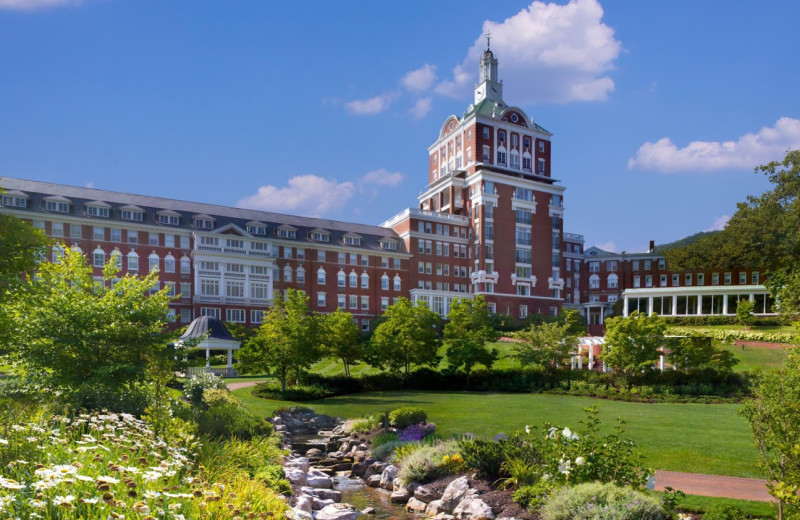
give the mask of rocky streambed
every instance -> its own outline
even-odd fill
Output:
[[[343,421],[326,415],[319,415],[308,409],[295,409],[277,414],[271,421],[283,437],[285,448],[291,452],[284,460],[284,472],[293,489],[291,517],[302,520],[354,520],[361,515],[373,515],[377,518],[390,518],[405,519],[427,517],[439,520],[489,520],[514,518],[504,509],[497,515],[490,504],[492,493],[465,476],[457,478],[444,485],[422,485],[413,482],[405,483],[398,478],[398,470],[394,465],[371,458],[366,438],[345,432]]]

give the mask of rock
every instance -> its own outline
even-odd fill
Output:
[[[361,511],[361,514],[365,515],[376,514],[376,512],[375,508],[371,507],[368,507]]]
[[[320,510],[329,505],[335,504],[334,503],[334,501],[330,499],[324,499],[314,498],[313,501],[313,509],[316,510]]]
[[[332,479],[327,475],[317,470],[313,470],[307,474],[306,479],[306,483],[309,487],[318,488],[332,488]]]
[[[291,459],[285,463],[285,467],[295,468],[299,469],[304,472],[308,472],[310,468],[310,464],[309,460],[305,457],[298,457]]]
[[[380,485],[381,488],[389,490],[393,490],[393,482],[396,477],[398,473],[398,469],[394,465],[386,466],[381,474]]]
[[[315,497],[320,496],[318,493],[320,490],[307,486],[304,486],[300,488],[300,490],[301,495],[299,496],[306,495],[311,497]]]
[[[318,458],[322,456],[322,452],[320,449],[314,448],[310,448],[306,453],[306,457],[312,458]]]
[[[365,474],[365,478],[368,478],[373,475],[376,474],[380,475],[388,464],[383,462],[377,461],[369,465]]]
[[[274,430],[275,428],[275,431],[283,433],[288,433],[288,429],[285,425],[279,424],[281,425],[275,425]]]
[[[491,508],[479,498],[466,498],[459,503],[457,507],[453,511],[453,516],[459,520],[494,520],[495,516]]]
[[[303,496],[298,498],[294,509],[303,511],[311,515],[313,510],[313,499],[307,496]]]
[[[337,450],[328,454],[328,457],[334,459],[342,459],[345,457],[345,453],[341,450]]]
[[[296,468],[286,467],[285,466],[284,471],[286,478],[291,484],[299,486],[306,486],[306,474],[301,470]]]
[[[367,464],[363,462],[356,462],[358,463],[353,464],[352,469],[351,467],[353,474],[354,474],[358,476],[364,476],[368,468]]]
[[[369,447],[367,444],[361,443],[359,443],[356,449],[359,451],[369,451]]]
[[[381,474],[374,474],[367,478],[367,485],[370,487],[376,487],[374,488],[380,487],[381,478]]]
[[[391,502],[398,503],[402,504],[407,502],[411,497],[411,493],[406,489],[402,487],[400,489],[393,491],[390,497]]]
[[[357,514],[352,506],[348,504],[331,504],[318,511],[315,516],[315,520],[357,520]]]
[[[354,461],[358,462],[362,462],[366,460],[369,455],[369,452],[365,450],[360,450],[353,453],[353,457]]]
[[[272,419],[272,421],[273,425],[277,426],[281,426],[284,425],[284,421],[283,420],[280,416],[277,416]]]
[[[313,518],[312,514],[305,511],[296,509],[292,509],[289,516],[295,520],[312,520]]]
[[[451,515],[444,512],[440,512],[442,513],[439,513],[432,518],[435,520],[454,520],[455,517]]]
[[[414,498],[426,504],[437,498],[431,488],[423,485],[416,488],[414,492]]]
[[[341,491],[329,489],[316,489],[315,491],[317,496],[322,499],[331,500],[336,503],[341,502],[342,496]]]
[[[441,499],[441,510],[451,513],[462,500],[469,495],[471,491],[468,477],[459,477],[450,483],[445,490]]]
[[[427,506],[427,504],[413,497],[411,497],[406,504],[405,508],[407,512],[419,513],[423,513]]]
[[[443,512],[441,500],[433,500],[427,504],[425,511],[426,516],[433,517],[442,512]]]

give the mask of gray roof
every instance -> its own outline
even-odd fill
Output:
[[[216,229],[233,223],[244,230],[250,221],[261,221],[268,226],[267,237],[274,237],[275,229],[283,225],[297,228],[297,243],[310,242],[309,231],[320,228],[331,232],[331,245],[342,245],[342,237],[347,233],[357,233],[363,236],[362,246],[345,246],[351,248],[381,250],[379,241],[383,238],[398,238],[397,234],[391,229],[378,226],[299,216],[158,197],[147,196],[14,178],[1,177],[0,187],[9,190],[17,190],[30,196],[28,208],[13,208],[15,212],[30,212],[33,219],[37,218],[33,214],[47,214],[42,201],[46,198],[52,201],[54,197],[70,201],[72,205],[69,215],[81,217],[86,217],[85,205],[103,201],[112,207],[109,218],[97,218],[98,221],[115,221],[128,224],[160,225],[156,214],[163,213],[181,216],[180,226],[162,225],[166,228],[193,229],[191,219],[199,214],[206,214],[214,217]],[[145,213],[142,222],[122,221],[119,209],[130,209],[133,205]],[[406,253],[403,241],[399,241],[398,250],[390,253]]]
[[[192,321],[189,325],[184,333],[180,336],[179,340],[196,339],[204,337],[207,333],[209,338],[224,340],[235,340],[221,320],[206,316],[202,316]]]

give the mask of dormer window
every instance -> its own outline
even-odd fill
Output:
[[[15,190],[7,192],[2,195],[2,205],[6,207],[26,208],[28,204],[28,195]]]
[[[108,218],[110,215],[110,206],[104,202],[96,201],[98,202],[86,203],[86,212],[87,216],[94,217]]]
[[[136,206],[124,206],[120,208],[120,215],[121,219],[126,220],[139,222],[143,221],[144,211],[140,208]]]
[[[211,217],[207,215],[197,215],[192,218],[193,226],[198,229],[213,229],[214,227],[215,220]]]
[[[328,231],[320,229],[314,229],[310,234],[311,240],[318,242],[330,242],[330,234]]]
[[[63,197],[50,197],[45,199],[45,210],[48,211],[63,213],[69,213],[70,209],[71,202],[67,199]]]
[[[251,222],[246,225],[246,229],[248,233],[255,235],[267,235],[267,225],[263,223],[259,222]]]
[[[276,233],[279,238],[294,239],[296,238],[296,228],[286,225],[282,225],[276,229]]]
[[[396,251],[397,249],[397,242],[392,240],[384,240],[380,242],[382,249],[387,250]]]
[[[355,234],[349,233],[344,236],[343,239],[345,245],[356,246],[360,246],[361,244],[362,237]]]
[[[157,220],[159,224],[176,226],[180,224],[180,214],[174,211],[169,210],[165,210],[158,213]]]

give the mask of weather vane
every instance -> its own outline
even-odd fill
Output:
[[[490,42],[492,34],[491,32],[487,32],[486,36],[487,40],[487,49],[490,49]]]

